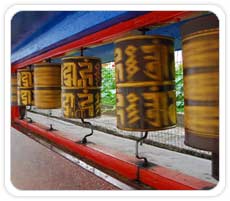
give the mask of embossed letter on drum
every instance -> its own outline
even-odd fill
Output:
[[[21,106],[32,106],[34,103],[34,90],[33,75],[33,71],[29,68],[25,68],[27,69],[21,69],[17,71],[17,91],[18,97],[17,95],[18,101],[18,105]]]
[[[123,130],[142,131],[151,131],[165,129],[173,127],[176,125],[176,105],[175,82],[174,55],[174,47],[173,39],[168,37],[140,35],[141,36],[132,36],[120,39],[115,42],[115,50],[116,82],[117,106],[116,104],[117,126],[118,128]]]
[[[12,73],[11,76],[11,104],[12,106],[16,106],[18,105],[17,100],[17,73]]]
[[[101,115],[100,105],[101,69],[101,63],[100,59],[94,57],[80,56],[75,57],[69,57],[63,58],[62,71],[61,78],[62,76],[62,108],[64,117],[71,118],[93,118]]]

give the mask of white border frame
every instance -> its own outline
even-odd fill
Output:
[[[215,196],[223,192],[225,185],[225,164],[226,159],[225,155],[226,145],[225,141],[226,137],[225,128],[225,90],[226,92],[225,83],[226,67],[225,65],[226,61],[225,49],[226,51],[225,42],[225,26],[226,28],[225,19],[225,13],[221,8],[215,5],[14,5],[8,9],[5,15],[5,186],[9,193],[18,196],[90,196],[88,197],[97,196],[143,196],[141,197],[153,196]],[[108,10],[112,11],[121,10],[125,10],[130,11],[135,10],[170,11],[176,11],[180,10],[187,11],[210,11],[216,14],[219,19],[220,25],[220,36],[219,59],[219,81],[220,103],[219,105],[220,119],[220,180],[217,186],[211,190],[186,190],[182,191],[176,190],[164,190],[144,191],[140,190],[134,191],[61,191],[34,191],[20,190],[14,187],[10,179],[10,136],[11,128],[10,124],[11,120],[10,95],[10,81],[11,83],[10,74],[11,64],[10,60],[11,54],[10,44],[11,22],[12,17],[19,11],[39,11],[37,10],[50,11],[56,10],[63,11],[78,11],[82,10],[93,11]]]

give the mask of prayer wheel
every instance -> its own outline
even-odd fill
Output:
[[[78,56],[74,57],[69,57],[63,58],[62,71],[61,75],[62,81],[62,104],[63,116],[69,118],[82,118],[80,119],[89,118],[93,118],[101,115],[101,110],[100,106],[101,80],[101,62],[99,58],[83,56]]]
[[[115,41],[115,50],[114,54],[115,58],[116,76],[116,89],[117,101],[116,106],[117,126],[119,129],[131,131],[150,131],[166,129],[175,127],[176,123],[176,104],[175,81],[174,56],[174,42],[172,38],[161,36],[154,36],[141,35],[137,36],[132,36],[119,39],[120,40]]]
[[[184,110],[185,116],[185,144],[197,148],[213,152],[217,152],[219,148],[219,74],[219,30],[218,19],[213,15],[209,15],[189,22],[182,27],[183,43],[183,57],[184,79],[184,92],[185,106]]]
[[[17,100],[17,73],[12,73],[11,76],[11,104],[12,106],[16,106],[18,105]]]
[[[185,105],[184,109],[185,135],[185,144],[192,147],[213,152],[212,153],[212,176],[218,180],[219,178],[219,21],[215,15],[211,14],[203,17],[198,18],[187,23],[182,26],[183,46],[184,85],[184,93]]]
[[[25,69],[21,69],[17,71],[17,91],[18,105],[21,106],[32,106],[34,103],[34,90],[33,75],[33,71],[31,68],[27,68]]]
[[[43,62],[45,63],[39,63],[34,65],[34,100],[36,108],[41,109],[56,109],[61,107],[61,65],[59,64],[53,63],[49,63]]]

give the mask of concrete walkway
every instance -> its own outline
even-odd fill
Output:
[[[118,190],[118,188],[98,177],[86,170],[62,157],[58,154],[50,150],[26,136],[23,134],[12,128],[11,131],[11,181],[13,185],[17,188],[21,190]]]
[[[216,183],[217,181],[211,177],[211,161],[209,160],[196,157],[163,149],[159,148],[149,145],[144,144],[140,148],[140,155],[146,156],[149,161],[157,164],[163,166],[177,170],[189,175],[211,182]],[[95,131],[93,136],[88,139],[89,141],[115,150],[124,153],[128,155],[134,156],[135,150],[135,141],[111,135],[109,135],[99,131]],[[31,113],[27,115],[35,121],[43,124],[48,126],[52,123],[54,128],[64,132],[63,137],[73,140],[81,138],[85,135],[89,133],[89,129],[78,126],[61,120],[45,117],[38,114]]]

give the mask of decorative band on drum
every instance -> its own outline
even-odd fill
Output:
[[[119,87],[140,87],[155,86],[165,85],[165,86],[169,85],[173,85],[171,86],[175,85],[175,81],[145,81],[141,82],[133,82],[117,83],[116,86]]]
[[[185,127],[185,131],[187,135],[193,135],[206,138],[211,138],[218,139],[219,137],[218,133],[217,135],[209,134],[197,131],[193,131]]]
[[[34,90],[61,90],[61,87],[34,87]]]
[[[81,90],[79,89],[86,90],[92,90],[99,89],[102,87],[98,87],[94,86],[96,87],[61,87],[62,89],[62,91],[69,90]]]
[[[217,153],[219,149],[219,144],[218,135],[217,137],[213,137],[207,136],[208,137],[201,135],[196,135],[196,132],[194,133],[189,130],[185,129],[186,134],[185,137],[185,142],[184,140],[185,145],[195,148],[200,149]]]
[[[47,66],[53,68],[51,67],[56,67],[61,68],[60,64],[58,63],[49,63],[43,62],[45,63],[40,63],[34,64],[34,68],[38,68],[42,67],[45,68],[43,67],[47,68]]]
[[[183,72],[184,72],[184,76],[185,75],[197,74],[204,73],[219,72],[218,66],[204,67],[187,67],[185,66]]]
[[[183,44],[189,40],[199,37],[207,37],[208,35],[219,34],[219,28],[212,28],[214,29],[209,29],[195,32],[187,35],[182,39]]]
[[[122,38],[118,39],[114,42],[115,44],[118,43],[125,41],[125,42],[131,40],[138,40],[153,39],[164,39],[170,41],[174,41],[174,38],[168,36],[156,35],[138,35],[134,36],[129,36]]]
[[[165,85],[167,86],[162,85],[160,86],[154,86],[150,87],[152,86],[138,87],[117,87],[117,91],[123,91],[124,89],[128,89],[127,90],[136,88],[138,92],[139,91],[143,91],[141,90],[146,89],[145,93],[146,92],[164,92],[175,91],[175,85]],[[148,89],[150,90],[147,90]]]
[[[139,132],[152,131],[162,131],[160,130],[164,131],[162,130],[172,129],[176,127],[176,125],[172,124],[174,125],[171,125],[163,127],[158,127],[152,128],[154,127],[150,128],[137,128],[123,127],[119,127],[121,126],[117,125],[117,128],[122,130],[129,131]]]
[[[213,101],[215,100],[211,101],[206,101],[196,100],[192,100],[184,99],[184,105],[187,106],[215,106],[215,107],[219,105],[219,101]]]
[[[30,88],[26,87],[19,87],[16,89],[20,91],[23,90],[29,90],[30,91],[34,89],[33,87],[28,87]]]

